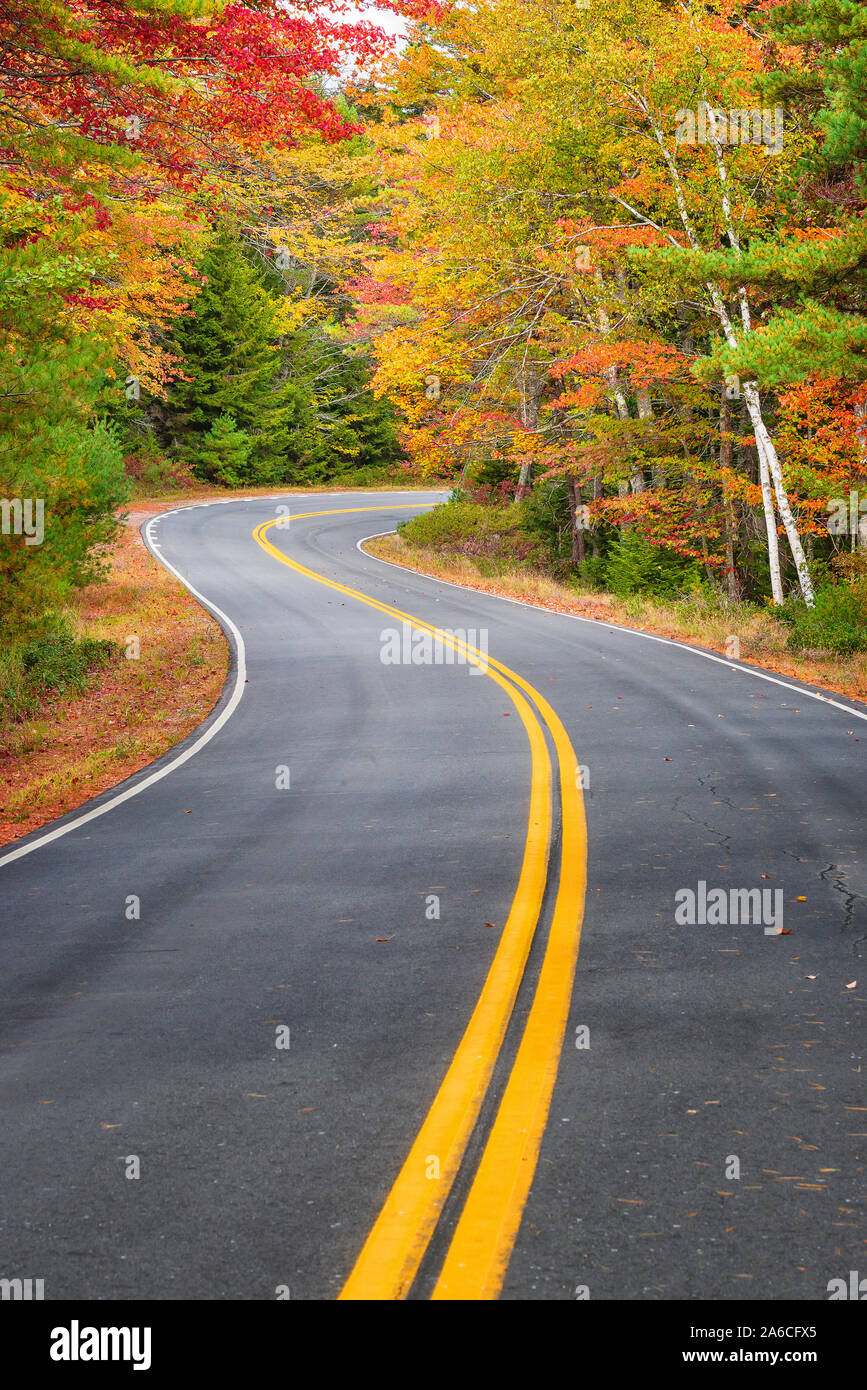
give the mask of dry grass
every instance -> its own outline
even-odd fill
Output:
[[[513,567],[492,578],[483,576],[473,560],[424,547],[413,547],[396,535],[369,540],[365,547],[371,554],[430,576],[462,584],[492,594],[518,599],[556,612],[571,613],[612,625],[621,625],[691,643],[732,657],[734,653],[727,643],[732,636],[739,638],[739,660],[858,700],[867,700],[867,654],[859,653],[848,657],[822,652],[796,654],[786,650],[788,628],[768,614],[735,610],[727,611],[701,607],[698,603],[667,604],[637,596],[625,600],[607,593],[576,589],[538,573]]]
[[[167,571],[147,553],[136,528],[157,506],[134,512],[115,550],[108,583],[81,591],[70,614],[80,634],[124,644],[134,634],[141,645],[138,659],[120,659],[95,674],[85,693],[68,698],[48,699],[39,717],[13,726],[6,733],[0,755],[3,798],[0,804],[0,845],[28,833],[118,783],[168,750],[199,724],[217,701],[228,671],[229,646],[217,624]]]
[[[399,484],[250,488],[241,492],[201,484],[134,500],[124,533],[114,552],[108,583],[80,592],[69,615],[80,635],[108,639],[124,646],[129,635],[139,636],[140,658],[120,660],[95,673],[85,694],[47,700],[39,716],[0,730],[0,845],[20,838],[120,782],[170,749],[200,724],[217,701],[227,673],[229,650],[220,628],[183,587],[147,553],[137,529],[148,516],[195,502],[264,497],[276,495],[379,491],[417,486],[416,480],[409,478]]]

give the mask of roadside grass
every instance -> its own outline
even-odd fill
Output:
[[[615,626],[626,626],[715,650],[722,655],[859,700],[867,700],[867,652],[843,656],[815,649],[796,654],[786,648],[791,628],[770,613],[754,607],[719,609],[694,598],[667,602],[636,595],[620,598],[610,593],[579,587],[509,563],[499,566],[484,558],[474,559],[425,546],[412,545],[397,534],[367,540],[364,547],[370,554],[425,574],[505,597],[514,598],[557,612],[571,613]],[[739,655],[735,658],[732,637],[739,640]]]
[[[236,490],[195,482],[194,486],[162,486],[148,495],[143,486],[128,507],[127,524],[113,554],[108,581],[82,591],[59,619],[67,639],[64,656],[73,666],[59,686],[40,690],[22,682],[20,664],[0,661],[0,678],[8,696],[0,705],[0,846],[23,836],[117,784],[170,749],[201,723],[218,699],[228,671],[229,647],[217,623],[145,549],[137,528],[150,516],[189,503],[282,495],[418,489],[418,479],[402,474],[364,482],[348,479],[315,487],[274,486]],[[129,637],[139,638],[139,658],[126,658]],[[443,486],[425,479],[425,488]]]
[[[64,615],[68,629],[95,655],[90,671],[72,670],[71,681],[79,687],[63,694],[45,690],[33,709],[32,693],[21,702],[18,718],[8,701],[0,723],[0,844],[5,844],[68,812],[161,756],[200,724],[219,698],[228,670],[229,647],[218,626],[182,586],[147,553],[137,529],[147,516],[176,505],[175,499],[163,496],[137,502],[113,555],[108,583],[83,590]],[[787,648],[791,627],[759,608],[720,609],[694,598],[665,602],[637,595],[624,598],[559,581],[531,568],[482,555],[474,558],[409,543],[396,534],[367,541],[369,553],[428,575],[549,609],[686,641],[734,658],[731,638],[739,638],[739,660],[861,700],[867,699],[867,652],[842,656],[817,650],[795,654]],[[180,495],[187,500],[274,495],[270,488],[244,493],[216,489]],[[139,640],[139,657],[128,659],[124,654],[134,636]]]
[[[0,844],[5,844],[41,826],[113,786],[167,751],[201,723],[220,695],[228,668],[229,648],[218,625],[168,572],[147,553],[136,528],[145,517],[141,511],[131,515],[113,554],[108,582],[83,590],[63,616],[76,637],[112,644],[109,664],[90,671],[84,688],[67,694],[44,691],[37,710],[28,709],[24,718],[6,717],[0,724]],[[126,649],[134,650],[131,637],[138,638],[139,657],[126,658]]]

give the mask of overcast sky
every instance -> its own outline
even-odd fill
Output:
[[[395,14],[391,11],[378,8],[375,4],[365,5],[351,6],[345,18],[350,21],[357,17],[362,17],[371,21],[387,33],[399,35],[404,34],[406,27],[406,22],[404,18]]]
[[[351,5],[346,12],[334,18],[344,22],[351,23],[358,19],[363,18],[382,29],[387,34],[395,35],[399,39],[406,31],[406,22],[404,18],[395,14],[391,11],[378,8],[375,4],[365,5]],[[340,85],[340,81],[349,76],[355,69],[355,63],[349,60],[343,69],[340,78],[331,78],[326,81],[326,89],[332,89]],[[399,51],[399,41],[394,50]]]

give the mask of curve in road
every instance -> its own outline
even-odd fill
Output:
[[[542,906],[551,818],[549,806],[550,766],[541,729],[515,685],[532,697],[552,735],[558,759],[563,831],[556,902],[541,974],[518,1055],[434,1297],[470,1299],[493,1298],[499,1294],[535,1169],[563,1039],[579,945],[586,883],[586,830],[576,756],[559,719],[541,694],[514,671],[448,632],[315,573],[279,551],[266,537],[277,521],[261,523],[252,534],[265,551],[293,570],[409,626],[410,654],[417,631],[428,632],[441,644],[457,651],[502,687],[515,704],[529,737],[533,762],[529,825],[524,860],[512,908],[479,1000],[434,1102],[341,1295],[343,1299],[396,1299],[407,1295],[456,1176],[485,1095],[504,1038]],[[342,509],[310,516],[342,514],[356,509]]]
[[[522,606],[387,566],[355,549],[370,520],[382,531],[405,514],[406,494],[336,499],[330,516],[293,518],[323,507],[323,497],[289,498],[291,526],[269,532],[293,573],[252,539],[280,498],[223,503],[165,514],[151,525],[162,559],[234,628],[237,668],[212,720],[165,759],[4,855],[0,882],[0,1052],[3,1276],[45,1277],[47,1298],[247,1298],[351,1296],[353,1274],[434,1104],[499,952],[490,922],[513,923],[530,828],[558,857],[490,1077],[448,1193],[413,1230],[414,1279],[367,1286],[361,1297],[460,1298],[825,1298],[827,1281],[857,1268],[863,1239],[865,1109],[861,1068],[865,923],[863,710],[666,640]],[[572,990],[567,943],[556,956],[558,900],[575,906],[579,886],[564,807],[575,781],[571,739],[580,750],[591,856],[582,947]],[[383,611],[340,592],[340,585],[427,630],[485,633],[455,644],[455,664],[383,664]],[[724,896],[768,888],[783,895],[781,933],[736,919],[677,921],[677,899],[718,886]],[[556,1065],[549,1046],[566,1000],[568,1045]],[[547,761],[558,761],[557,804],[547,801]],[[490,680],[466,679],[490,647]],[[549,1113],[537,1150],[530,1132]]]

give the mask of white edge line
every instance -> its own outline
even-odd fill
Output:
[[[198,502],[155,514],[143,525],[147,546],[161,565],[173,574],[198,601],[226,625],[234,640],[237,665],[235,685],[229,700],[215,720],[192,745],[165,766],[101,805],[67,823],[52,830],[0,857],[0,867],[17,860],[99,817],[142,792],[185,763],[204,747],[224,727],[242,699],[246,678],[246,649],[240,631],[226,614],[196,589],[163,555],[152,534],[152,528],[165,518],[184,511],[236,502],[267,502],[279,499],[286,494],[277,493],[271,497],[256,497],[219,499],[213,502]],[[318,498],[340,498],[351,494],[333,493],[314,495]],[[400,492],[420,491],[416,489],[394,489]],[[311,494],[290,494],[297,497]],[[435,492],[444,490],[430,489]]]
[[[188,582],[171,563],[155,550],[150,530],[154,517],[144,526],[148,547],[155,553],[159,563],[177,577],[187,590],[207,609],[225,624],[234,639],[237,665],[235,685],[229,700],[220,713],[199,738],[181,754],[165,766],[100,806],[0,857],[0,866],[10,863],[90,822],[125,802],[154,784],[185,763],[204,747],[224,726],[242,699],[246,677],[245,645],[241,633],[229,617]],[[160,517],[169,516],[172,512],[164,512]],[[180,511],[188,508],[174,509]]]
[[[848,715],[867,721],[867,713],[844,704],[818,692],[811,691],[761,671],[732,662],[725,658],[687,644],[606,620],[589,618],[578,614],[562,613],[536,604],[450,581],[381,558],[361,549],[365,542],[371,539],[397,534],[392,530],[362,537],[356,544],[358,551],[374,561],[433,582],[548,614],[555,618],[564,618],[600,627],[606,626],[615,632],[624,632],[652,641],[670,645],[721,665],[731,670],[778,685],[798,695],[814,699],[843,711]]]

